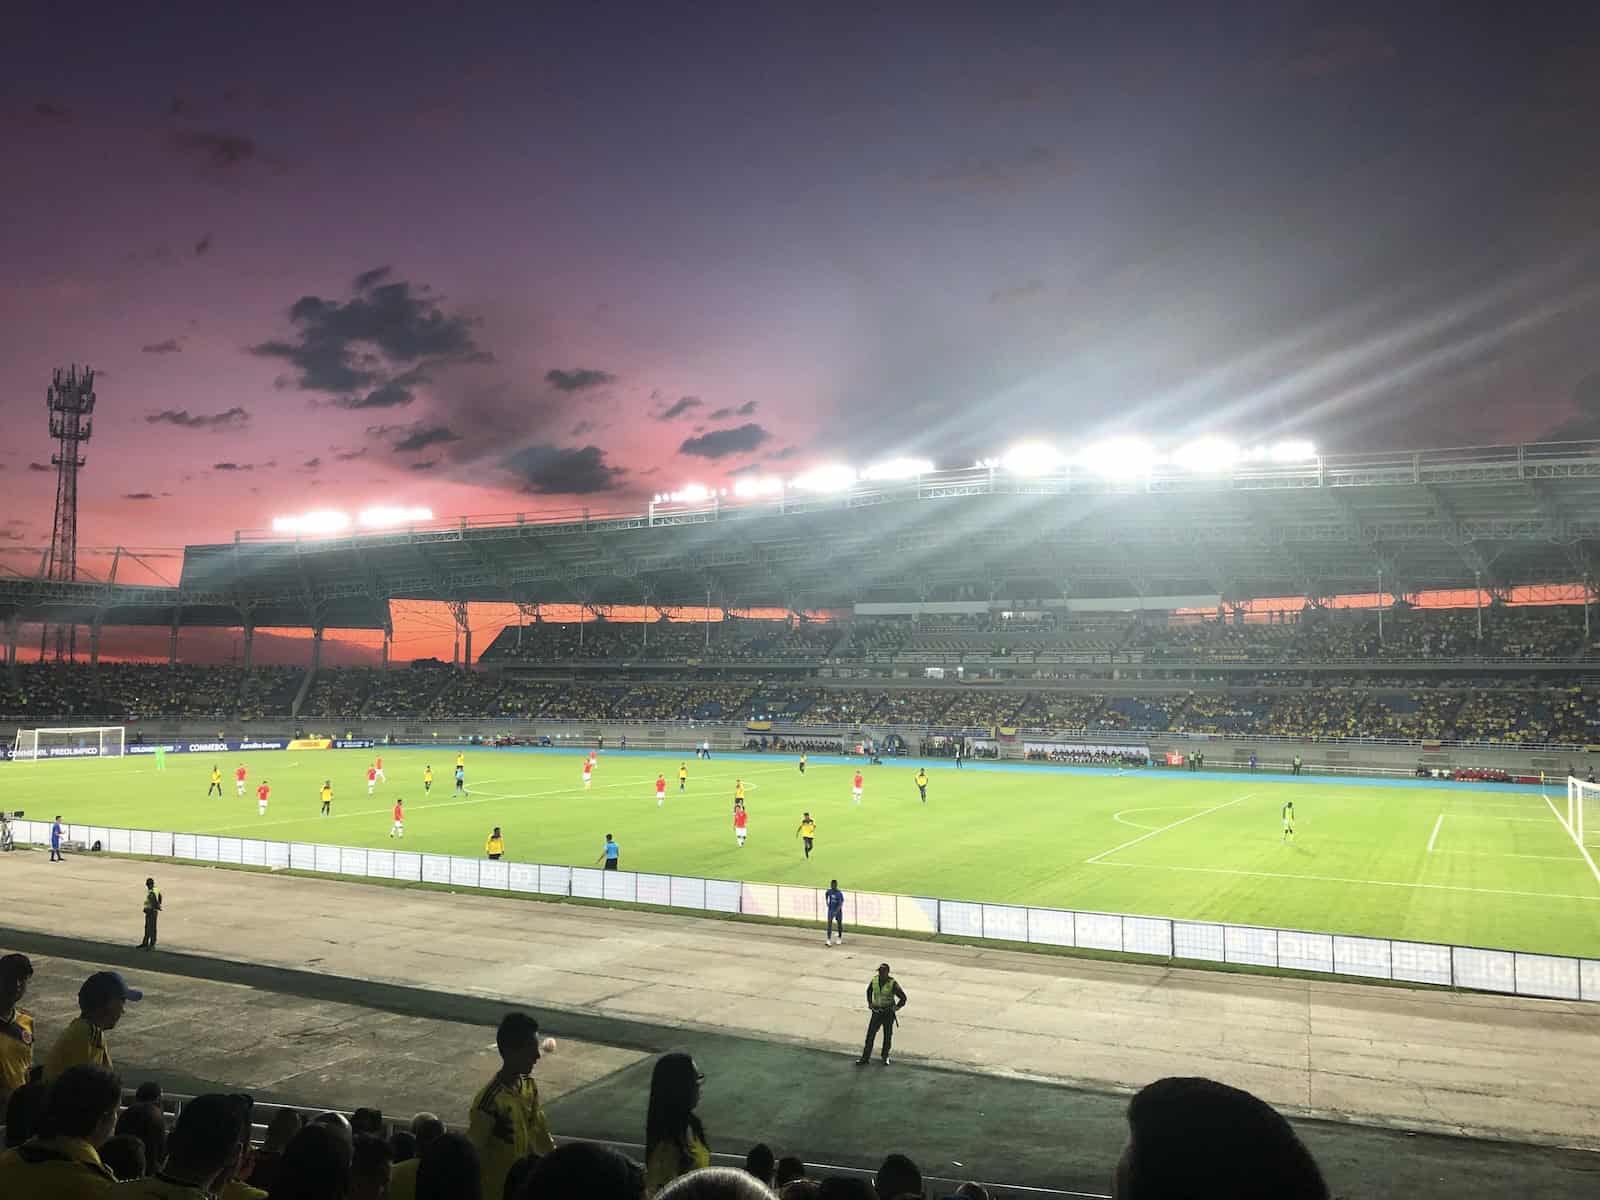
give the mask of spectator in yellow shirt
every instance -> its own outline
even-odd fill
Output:
[[[689,1054],[669,1053],[658,1059],[653,1072],[647,1114],[645,1145],[647,1195],[652,1196],[677,1177],[710,1165],[710,1154],[703,1125],[694,1110],[700,1098],[704,1078]]]
[[[33,973],[31,961],[22,954],[9,954],[0,959],[0,1114],[12,1093],[26,1084],[33,1065],[34,1024],[32,1016],[19,1007]]]
[[[99,1158],[96,1148],[112,1135],[121,1098],[121,1083],[114,1073],[98,1066],[80,1065],[63,1072],[49,1087],[41,1124],[51,1134],[36,1136],[0,1155],[0,1197],[47,1197],[51,1200],[85,1200],[110,1196],[117,1181]]]
[[[479,1154],[482,1176],[483,1200],[501,1200],[505,1179],[514,1162],[528,1154],[548,1155],[555,1147],[531,1072],[540,1058],[539,1028],[535,1019],[524,1012],[507,1013],[497,1029],[496,1044],[502,1059],[502,1069],[475,1095],[469,1115],[468,1138]]]
[[[234,1180],[248,1134],[240,1098],[215,1093],[203,1095],[185,1103],[169,1140],[166,1162],[142,1179],[123,1184],[115,1193],[118,1200],[188,1200],[192,1197],[228,1196],[236,1193],[234,1186],[259,1196],[266,1194]]]
[[[104,971],[89,976],[78,990],[80,1016],[71,1021],[53,1045],[44,1063],[44,1081],[51,1084],[68,1068],[80,1065],[96,1065],[110,1071],[112,1064],[104,1033],[115,1027],[122,1017],[127,1002],[142,1000],[142,991],[129,988],[118,972]]]
[[[387,1200],[415,1200],[417,1189],[417,1176],[422,1153],[428,1145],[446,1133],[446,1126],[435,1114],[425,1112],[414,1115],[411,1125],[411,1131],[416,1141],[416,1156],[393,1164]]]

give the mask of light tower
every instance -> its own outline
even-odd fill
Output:
[[[86,463],[79,449],[92,435],[91,415],[96,403],[93,369],[74,366],[66,369],[56,369],[47,396],[50,435],[58,444],[50,462],[57,468],[58,477],[52,540],[44,574],[49,580],[72,581],[76,579],[78,472]],[[75,626],[58,626],[55,631],[55,660],[71,659],[75,653]],[[44,657],[49,631],[47,626],[42,633],[40,657]]]

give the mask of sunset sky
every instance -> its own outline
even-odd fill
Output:
[[[385,502],[425,505],[441,515],[634,509],[662,488],[916,451],[954,466],[1029,434],[1069,443],[1117,432],[1307,436],[1329,451],[1600,435],[1600,138],[1600,12],[1595,6],[1011,3],[715,3],[482,5],[24,5],[8,14],[0,76],[1,485],[0,569],[32,573],[48,540],[54,484],[43,399],[52,369],[78,361],[99,370],[99,405],[82,486],[80,543],[158,550],[265,526],[281,512]]]

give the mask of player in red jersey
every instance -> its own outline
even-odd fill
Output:
[[[656,791],[658,807],[664,806],[664,800],[666,792],[666,782],[663,774],[658,774],[656,782]]]
[[[854,773],[853,784],[853,796],[855,804],[860,805],[863,791],[863,776],[859,769]]]
[[[398,837],[403,839],[404,831],[403,799],[397,798],[393,810],[393,825],[390,834],[391,838]]]
[[[742,848],[746,842],[748,814],[743,801],[735,801],[733,820],[737,845]]]
[[[263,780],[259,785],[257,789],[258,805],[258,815],[262,817],[266,815],[270,790],[267,781]]]
[[[245,793],[246,776],[247,776],[246,768],[242,763],[235,769],[236,795],[243,797]]]
[[[374,794],[377,775],[376,766],[369,766],[367,773],[367,777],[369,796]]]
[[[377,780],[381,782],[386,782],[384,771],[382,755],[378,755],[375,760],[374,766]]]
[[[582,775],[583,781],[583,785],[586,790],[590,788],[592,779],[593,758],[584,760]]]

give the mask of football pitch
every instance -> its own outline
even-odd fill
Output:
[[[607,832],[620,843],[623,869],[821,887],[836,877],[846,889],[1208,920],[1562,954],[1600,956],[1600,881],[1561,824],[1567,799],[1559,783],[1549,792],[1390,785],[1172,773],[930,766],[927,803],[919,801],[911,762],[864,766],[865,792],[859,807],[851,799],[852,762],[814,758],[802,776],[792,755],[734,756],[700,760],[642,752],[602,753],[589,791],[582,786],[579,755],[569,752],[466,749],[467,796],[453,794],[454,748],[386,750],[386,782],[367,795],[367,751],[262,751],[231,759],[171,754],[162,772],[149,757],[7,765],[0,769],[0,806],[66,822],[388,848],[393,802],[405,798],[405,849],[480,857],[491,826],[503,827],[507,860],[572,865],[595,865]],[[750,836],[742,849],[735,844],[731,815],[735,782],[745,782]],[[808,862],[795,832],[804,810],[817,820],[815,851]],[[326,778],[335,789],[331,816],[319,816],[318,790]],[[264,779],[271,787],[269,812],[258,816],[254,787]],[[1284,840],[1280,811],[1293,799],[1296,837]],[[248,769],[247,795],[236,797],[232,770],[241,760]],[[214,763],[224,774],[222,799],[205,795]],[[654,783],[658,772],[668,778],[666,804],[657,807]],[[426,765],[435,771],[431,795],[421,785]],[[687,790],[677,788],[680,763],[689,769]]]

